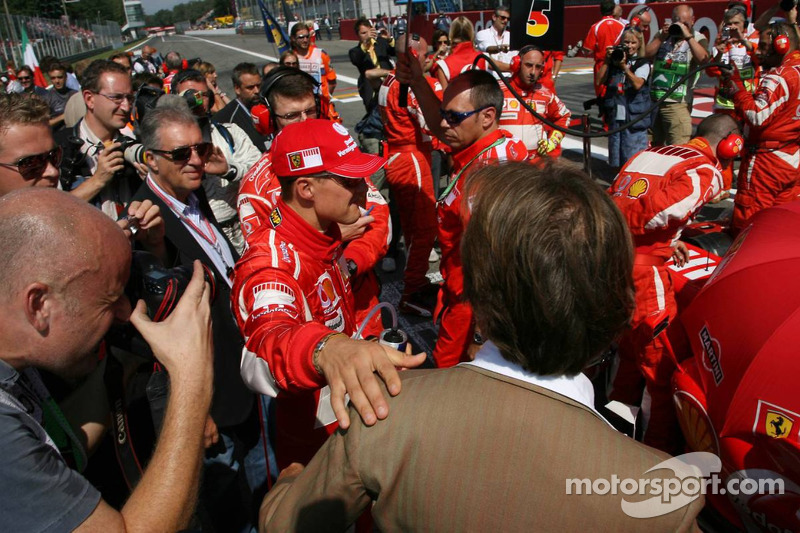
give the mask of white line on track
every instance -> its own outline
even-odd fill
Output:
[[[125,50],[127,52],[137,49],[144,46],[145,45],[153,39],[155,37],[150,37],[145,41],[132,47]]]
[[[580,139],[568,137],[563,138],[562,145],[562,149],[565,151],[577,152],[583,154],[583,141]],[[608,152],[607,148],[592,144],[592,158],[607,161],[608,159]]]
[[[256,57],[271,61],[278,61],[278,59],[274,57],[254,52],[244,49],[202,38],[194,36],[186,36],[188,37],[208,43],[226,48]],[[348,83],[353,85],[357,85],[357,79],[347,76],[341,75],[337,73],[337,80]]]

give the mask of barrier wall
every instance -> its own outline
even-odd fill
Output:
[[[585,38],[590,27],[601,18],[598,5],[565,7],[564,50]],[[686,1],[693,8],[696,20],[694,28],[709,36],[709,42],[713,42],[716,38],[718,27],[728,3],[727,0]],[[671,18],[672,10],[676,4],[672,3],[652,3],[646,6],[635,4],[623,4],[623,17],[629,18],[646,7],[654,14],[646,38],[658,31],[666,18]],[[451,20],[461,15],[471,20],[475,26],[476,32],[484,29],[491,21],[492,10],[482,11],[460,12],[447,14]],[[436,13],[422,16],[415,16],[413,22],[413,30],[430,41],[433,31],[433,21],[437,17]],[[355,21],[351,19],[344,19],[340,21],[340,37],[345,40],[357,40],[353,26]]]

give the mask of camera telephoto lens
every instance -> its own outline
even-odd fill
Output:
[[[669,35],[673,37],[679,37],[683,36],[683,31],[680,25],[674,23],[669,26],[668,31]]]

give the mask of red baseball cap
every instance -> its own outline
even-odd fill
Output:
[[[385,158],[361,152],[357,144],[345,127],[338,123],[324,119],[313,119],[287,125],[274,137],[270,151],[270,158],[272,162],[272,169],[279,178],[292,178],[325,172],[347,178],[358,179],[368,177],[383,167],[386,162]]]

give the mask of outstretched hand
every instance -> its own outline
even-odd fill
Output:
[[[387,417],[389,409],[376,377],[375,371],[386,384],[386,388],[393,397],[401,392],[401,381],[396,367],[403,368],[414,368],[423,363],[427,357],[425,353],[414,355],[403,353],[375,342],[351,339],[343,335],[337,335],[329,340],[318,357],[317,363],[331,390],[331,405],[341,428],[346,429],[351,425],[344,395],[349,394],[351,401],[366,425],[370,426]]]

